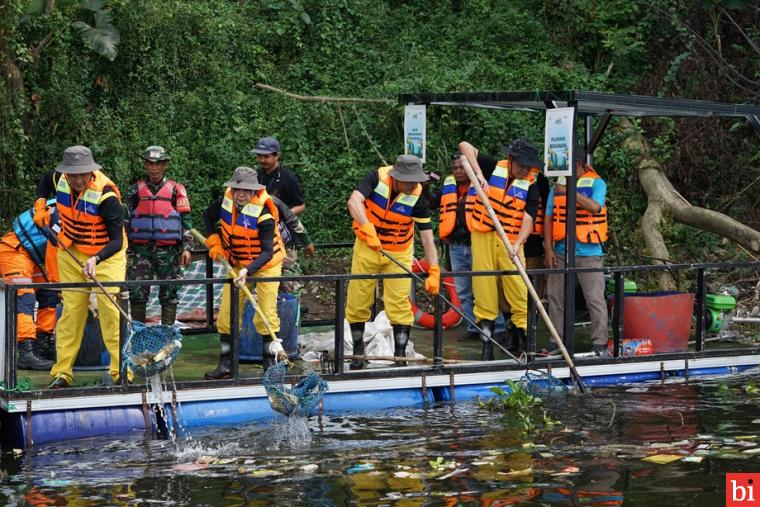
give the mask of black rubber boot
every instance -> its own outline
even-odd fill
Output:
[[[175,322],[177,313],[177,303],[170,303],[162,305],[161,316],[161,324],[165,326],[173,326]]]
[[[394,338],[394,357],[406,357],[407,355],[406,350],[409,338],[411,326],[407,325],[392,325]],[[408,366],[406,360],[401,362],[396,362],[394,366]]]
[[[53,367],[53,361],[45,359],[37,355],[34,349],[34,340],[30,339],[26,339],[17,343],[18,351],[17,369],[25,370],[48,371]]]
[[[55,335],[51,333],[40,332],[38,333],[34,342],[34,349],[37,355],[48,360],[55,361],[56,357],[55,340]]]
[[[481,337],[482,343],[481,361],[490,361],[494,360],[493,341],[492,343],[494,321],[488,320],[480,320],[479,325],[482,331]]]
[[[514,336],[515,345],[514,349],[507,349],[511,352],[516,355],[523,352],[528,352],[527,341],[527,334],[525,329],[515,327]]]
[[[220,334],[220,341],[221,349],[219,362],[215,370],[205,373],[204,378],[208,380],[232,379],[232,374],[231,370],[232,364],[232,337],[228,334]]]
[[[142,303],[138,302],[130,301],[130,315],[133,321],[145,323],[146,317],[146,303]]]
[[[353,355],[361,356],[365,355],[365,346],[363,337],[365,326],[365,322],[360,322],[358,323],[350,323],[351,335],[353,346]],[[349,370],[359,370],[364,368],[366,362],[362,359],[353,359],[349,366]]]
[[[262,365],[264,373],[270,368],[276,364],[276,360],[275,356],[270,353],[269,349],[272,342],[271,335],[263,335],[262,361]]]

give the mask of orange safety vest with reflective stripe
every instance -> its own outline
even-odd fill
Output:
[[[258,224],[259,220],[270,218],[274,220],[274,226],[275,236],[273,244],[273,257],[261,270],[280,264],[285,256],[285,250],[278,228],[279,214],[276,206],[266,190],[255,191],[249,202],[239,211],[235,205],[231,189],[227,188],[221,206],[221,231],[223,243],[225,247],[231,255],[233,261],[248,265],[261,254],[262,250]]]
[[[445,178],[441,192],[440,209],[439,235],[442,240],[447,239],[449,235],[453,232],[456,226],[458,202],[458,185],[454,176],[449,175]]]
[[[79,251],[87,255],[95,255],[110,241],[103,219],[100,215],[100,205],[105,199],[115,196],[120,202],[121,196],[118,186],[100,171],[96,169],[84,190],[78,197],[74,196],[65,174],[61,175],[56,186],[56,206],[61,219],[62,234],[71,241]],[[127,248],[127,240],[126,233],[122,227],[123,241],[123,248]],[[111,192],[103,192],[106,186],[113,188]]]
[[[508,160],[501,160],[497,164],[489,180],[487,194],[491,205],[509,239],[513,241],[517,238],[522,224],[528,194],[530,187],[535,181],[530,173],[526,179],[513,179],[508,187],[510,166]],[[484,205],[480,200],[475,190],[472,186],[468,193],[466,208],[467,212],[467,225],[471,232],[489,232],[494,230],[493,224]]]
[[[537,212],[535,219],[533,223],[533,228],[530,235],[542,236],[543,232],[545,216],[544,207],[545,209],[545,203],[543,202],[543,198],[539,194],[539,204]],[[541,171],[537,168],[531,168],[530,175],[538,182],[538,175]]]
[[[603,206],[599,213],[594,213],[587,211],[576,205],[576,234],[577,240],[583,243],[591,243],[596,244],[606,242],[608,237],[607,208]],[[554,194],[552,240],[557,241],[565,239],[566,227],[566,195],[558,195]],[[600,177],[591,166],[587,165],[587,171],[576,181],[576,191],[585,197],[592,198],[594,181]]]
[[[422,189],[421,185],[417,184],[411,194],[399,193],[395,199],[391,202],[392,180],[389,173],[393,166],[386,166],[378,169],[379,182],[370,195],[364,202],[365,211],[368,219],[374,226],[383,249],[396,252],[405,251],[412,243],[414,231],[414,220],[412,216],[413,210],[421,194]],[[352,227],[356,231],[359,227],[358,222],[354,220]]]

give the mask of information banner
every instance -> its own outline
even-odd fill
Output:
[[[544,149],[544,157],[545,163],[544,172],[545,176],[569,176],[572,172],[573,148],[574,144],[573,131],[574,107],[564,108],[547,109],[546,115]]]
[[[404,124],[405,154],[411,154],[421,158],[422,162],[425,163],[426,145],[426,105],[406,105],[404,115]]]

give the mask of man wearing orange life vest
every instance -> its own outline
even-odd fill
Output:
[[[489,181],[483,188],[508,238],[524,266],[523,246],[531,232],[538,209],[539,193],[534,179],[530,174],[531,168],[541,166],[537,151],[533,145],[524,139],[518,139],[502,148],[508,159],[498,161],[479,153],[475,147],[466,142],[459,143],[460,152],[466,157],[482,184]],[[515,328],[513,333],[507,333],[505,347],[513,353],[525,348],[527,324],[527,288],[519,274],[500,276],[498,280],[488,276],[473,277],[473,289],[475,304],[474,313],[484,333],[481,360],[494,360],[492,336],[494,321],[501,311],[498,284],[500,280],[503,295],[511,309],[510,319]],[[495,230],[485,207],[472,188],[468,200],[467,219],[471,234],[474,271],[517,270],[516,266]]]
[[[431,207],[439,207],[439,234],[441,241],[448,245],[449,260],[452,272],[472,271],[472,261],[471,235],[467,225],[466,214],[466,204],[470,181],[465,171],[460,152],[455,152],[451,158],[451,175],[446,177],[439,192],[432,194],[431,201]],[[455,277],[454,283],[464,316],[474,323],[473,304],[472,277]],[[504,315],[499,314],[495,320],[494,327],[494,337],[503,340],[505,329]],[[460,337],[460,341],[481,340],[480,334],[476,327],[467,322],[467,332]]]
[[[591,268],[603,268],[603,244],[607,239],[606,183],[595,171],[591,165],[579,161],[576,168],[577,181],[576,186],[576,267]],[[558,182],[550,192],[547,204],[544,235],[545,251],[545,265],[549,268],[565,268],[566,206],[566,186]],[[607,308],[604,296],[604,274],[600,272],[578,272],[576,276],[583,291],[591,320],[592,351],[601,356],[608,356],[607,343]],[[548,312],[552,322],[562,338],[564,307],[564,274],[549,274],[547,284],[547,289],[549,304]]]
[[[402,269],[382,254],[390,255],[410,270],[412,266],[414,226],[418,227],[426,258],[430,266],[424,289],[433,294],[438,294],[440,282],[440,269],[433,234],[428,202],[422,195],[421,183],[428,179],[422,168],[422,161],[414,155],[400,155],[393,166],[386,166],[370,172],[354,190],[348,202],[348,209],[354,221],[352,226],[357,238],[353,247],[352,274],[405,273]],[[405,357],[413,316],[409,300],[410,284],[408,278],[383,279],[384,292],[383,297],[385,310],[393,328],[395,357]],[[345,317],[350,324],[354,355],[364,355],[363,329],[371,314],[370,309],[374,301],[376,281],[370,280],[350,280],[348,287]],[[350,365],[351,369],[363,369],[363,361],[355,358]]]
[[[13,284],[59,282],[56,254],[55,238],[34,223],[34,214],[45,215],[44,221],[56,231],[60,231],[60,223],[54,200],[46,201],[42,198],[33,208],[24,212],[12,221],[12,230],[0,238],[0,274],[6,283]],[[16,291],[16,335],[18,355],[17,369],[47,371],[51,368],[55,354],[54,334],[56,321],[56,307],[59,301],[58,291],[27,288]],[[39,304],[37,309],[35,318],[35,304]]]
[[[267,192],[264,185],[258,183],[256,170],[242,166],[236,168],[231,179],[223,184],[227,187],[223,197],[213,202],[203,214],[210,258],[215,259],[221,255],[227,259],[237,272],[234,283],[239,285],[245,284],[249,274],[255,278],[280,277],[285,253],[285,248],[279,232],[277,207]],[[283,350],[280,341],[274,341],[262,318],[262,314],[275,334],[280,331],[280,321],[277,311],[277,295],[279,282],[257,282],[256,289],[259,309],[254,318],[254,324],[258,333],[263,337],[263,365],[265,370],[274,365],[276,355]],[[217,330],[220,334],[221,354],[216,370],[206,373],[204,377],[209,380],[228,379],[232,377],[232,345],[230,308],[231,300],[231,290],[229,284],[225,284],[222,291],[222,299],[217,321]],[[245,296],[241,290],[239,307],[241,316]],[[216,232],[216,223],[220,223],[220,233]],[[239,321],[233,325],[241,326]]]
[[[84,146],[71,146],[64,151],[62,162],[53,174],[44,176],[38,188],[38,201],[45,198],[55,189],[57,211],[60,217],[62,229],[57,238],[59,246],[57,257],[61,282],[90,282],[92,276],[100,282],[123,281],[125,277],[127,241],[123,225],[123,213],[118,186],[100,171],[101,166],[94,162],[90,149]],[[80,348],[88,312],[89,294],[85,292],[63,290],[63,312],[57,324],[56,348],[57,360],[50,373],[55,378],[48,388],[55,389],[69,387],[73,380],[73,365]],[[97,298],[101,333],[110,357],[109,374],[115,383],[119,377],[119,329],[120,313],[109,298],[101,294]],[[66,247],[84,264],[83,269],[62,249]],[[35,224],[44,226],[44,217],[35,216]],[[106,288],[116,298],[118,287]]]
[[[127,232],[129,241],[128,258],[128,279],[133,280],[150,280],[183,279],[183,267],[190,264],[193,241],[189,231],[192,227],[191,211],[187,192],[184,185],[163,176],[170,159],[162,146],[150,146],[142,153],[146,175],[129,188],[125,201],[129,214]],[[161,308],[161,324],[172,326],[176,319],[179,286],[159,286],[158,298]],[[146,308],[151,286],[140,286],[130,288],[130,313],[133,320],[146,322]]]

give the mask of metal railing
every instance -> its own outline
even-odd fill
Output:
[[[596,268],[539,269],[526,271],[535,285],[539,276],[555,273],[601,272],[612,275],[614,282],[614,309],[612,323],[614,356],[620,356],[623,331],[624,273],[675,271],[696,271],[695,309],[696,323],[696,352],[705,350],[705,340],[707,271],[743,268],[760,268],[760,262],[743,262],[738,263],[717,263],[648,265]],[[347,284],[352,280],[366,279],[379,280],[402,278],[412,279],[409,274],[338,274],[287,276],[251,279],[252,283],[275,281],[288,281],[332,283],[335,291],[335,307],[333,323],[335,327],[335,346],[333,374],[339,375],[344,372],[343,346],[346,294]],[[6,345],[4,353],[5,365],[4,379],[7,391],[16,388],[16,370],[15,366],[16,346],[16,298],[18,290],[27,288],[55,290],[94,288],[96,284],[89,282],[70,283],[12,284],[0,282],[0,287],[4,292],[5,337]],[[230,322],[239,322],[239,288],[228,278],[213,278],[213,264],[207,263],[206,272],[209,277],[202,279],[174,280],[134,280],[119,282],[103,282],[102,286],[126,289],[142,286],[193,285],[202,285],[206,286],[207,306],[206,310],[207,328],[201,331],[206,333],[213,328],[213,304],[213,285],[218,284],[230,284],[231,293]],[[445,305],[440,298],[434,298],[433,359],[432,369],[443,367],[443,332],[441,315],[446,311]],[[531,299],[528,309],[528,321],[527,346],[529,354],[536,351],[537,314],[535,304]],[[233,351],[233,381],[237,382],[239,377],[240,328],[232,325]],[[514,275],[517,271],[443,272],[442,277],[464,277]],[[120,351],[126,338],[127,324],[122,316],[120,339]],[[570,354],[574,354],[574,341],[565,344]],[[566,304],[564,312],[574,312],[575,308]],[[126,375],[121,375],[122,385],[126,385]],[[122,296],[121,305],[126,306],[126,298]],[[124,365],[119,357],[119,364]]]

